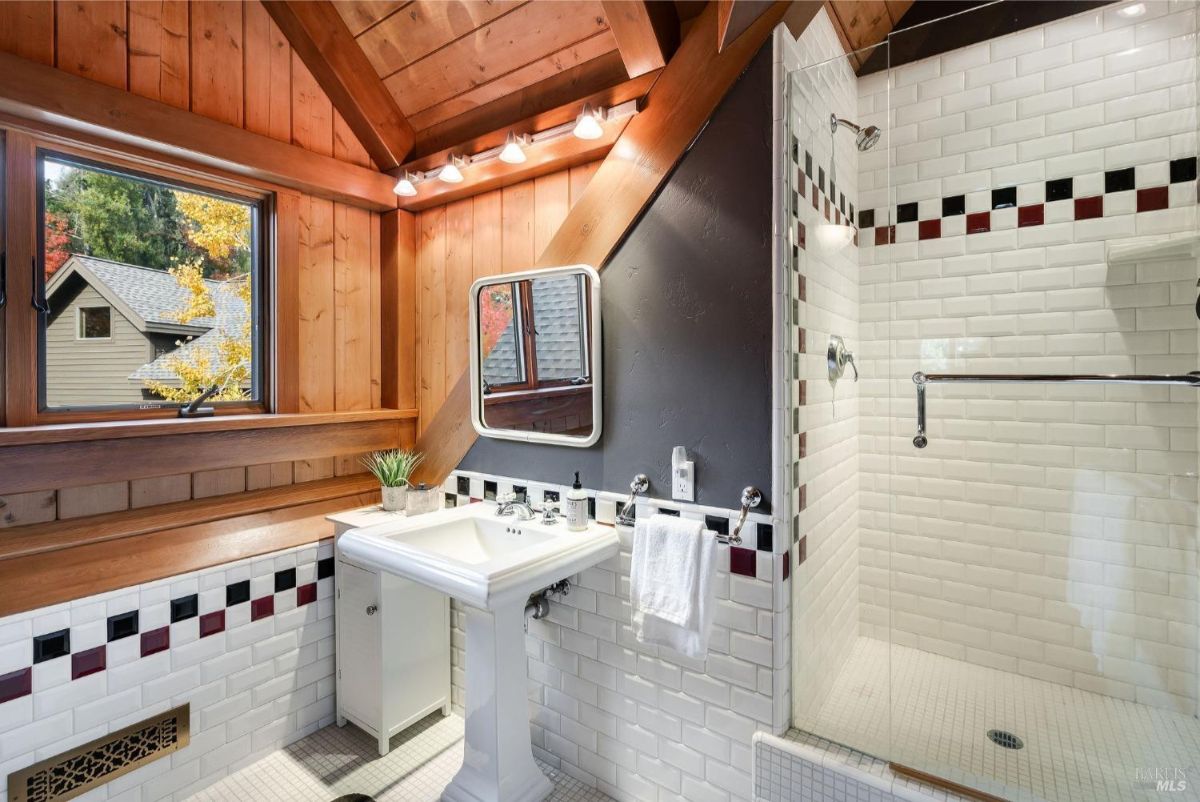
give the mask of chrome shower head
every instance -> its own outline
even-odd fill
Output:
[[[835,133],[839,126],[844,126],[856,133],[856,147],[861,153],[869,150],[877,144],[882,132],[877,126],[862,127],[847,120],[838,118],[831,113],[830,123],[831,133]]]

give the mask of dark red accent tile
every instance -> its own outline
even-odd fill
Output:
[[[806,197],[806,192],[807,178],[803,170],[804,169],[798,169],[798,176],[797,191],[800,197]]]
[[[170,644],[170,628],[165,626],[158,629],[142,633],[140,646],[141,650],[141,656],[145,657],[168,649]]]
[[[251,621],[256,621],[274,614],[274,596],[270,595],[251,601]]]
[[[781,555],[782,561],[782,580],[787,581],[790,577],[790,550]]]
[[[798,489],[798,511],[805,511],[807,504],[807,492],[806,485],[801,485]]]
[[[798,244],[801,249],[806,249],[806,226],[802,222],[798,224]]]
[[[797,296],[799,301],[806,301],[806,277],[803,275],[797,275]]]
[[[830,219],[830,206],[829,199],[826,197],[824,200],[824,217],[828,222]]]
[[[72,666],[71,676],[73,680],[104,670],[106,666],[106,645],[101,645],[94,648],[71,654]]]
[[[1075,199],[1075,220],[1082,220],[1103,217],[1103,196],[1090,196],[1092,197],[1078,198]]]
[[[0,676],[0,704],[30,694],[32,686],[32,667],[26,667]]]
[[[806,381],[801,379],[798,383],[798,406],[806,406]]]
[[[757,554],[756,556],[756,550],[734,546],[730,548],[730,569],[731,573],[752,577],[756,577]]]
[[[316,601],[317,595],[317,587],[316,583],[311,583],[297,587],[297,606],[302,606]]]
[[[200,616],[199,623],[199,637],[203,638],[224,631],[225,627],[225,610],[220,610]]]
[[[854,233],[853,240],[853,244],[855,247],[859,247],[859,231],[856,229]]]
[[[471,502],[469,503],[478,503],[482,500],[481,499],[470,497],[469,501]]]
[[[875,228],[875,245],[880,246],[890,244],[895,241],[895,226],[879,226]]]
[[[1044,204],[1035,204],[1018,208],[1018,227],[1038,226],[1044,224]]]
[[[985,211],[983,212],[973,213],[966,215],[966,233],[969,234],[990,232],[990,212]]]
[[[1161,187],[1146,188],[1137,191],[1137,211],[1141,212],[1159,210],[1168,208],[1169,203],[1167,186],[1159,186]]]
[[[806,559],[806,536],[802,536],[799,540],[797,546],[797,565],[800,565],[804,563]]]
[[[799,434],[798,441],[798,458],[804,458],[807,456],[807,432],[803,432]]]
[[[933,219],[918,222],[918,229],[919,239],[923,240],[940,238],[941,234],[941,219]]]
[[[805,353],[806,330],[800,327],[797,331],[798,342],[797,340],[797,353]]]
[[[812,205],[813,209],[819,209],[819,193],[814,189],[812,195]]]

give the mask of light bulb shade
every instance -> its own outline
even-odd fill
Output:
[[[504,146],[498,156],[501,161],[510,164],[520,164],[525,162],[527,158],[522,147],[524,137],[519,137],[512,132],[509,132]]]
[[[439,179],[447,183],[461,183],[463,180],[463,176],[455,162],[454,156],[447,163],[438,174]]]
[[[410,173],[406,173],[403,177],[399,179],[394,188],[394,193],[400,196],[409,197],[417,195],[417,190]]]
[[[590,104],[585,104],[584,108],[578,118],[573,131],[574,136],[580,139],[589,140],[597,139],[603,136],[603,130],[599,123],[596,113]]]
[[[829,223],[817,225],[815,235],[820,252],[831,255],[842,250],[854,240],[854,228],[849,225],[840,225]]]

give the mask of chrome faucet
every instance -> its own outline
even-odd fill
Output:
[[[516,494],[510,493],[497,497],[497,503],[498,505],[496,513],[498,517],[514,514],[518,520],[526,521],[531,520],[535,517],[535,513],[529,502],[518,500]]]

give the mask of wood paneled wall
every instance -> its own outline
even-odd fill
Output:
[[[0,49],[50,66],[357,165],[373,168],[370,158],[260,3],[214,0],[92,0],[88,2],[21,1],[0,3]],[[278,358],[298,360],[298,412],[324,412],[381,408],[381,333],[380,216],[368,210],[300,194],[292,229],[294,242],[280,243],[280,276],[294,276],[299,286],[299,340],[294,352]],[[0,501],[0,526],[101,512],[125,506],[173,501],[184,492],[199,496],[258,488],[268,483],[310,481],[359,471],[355,457],[344,457],[191,474],[40,493]]]
[[[468,365],[469,287],[479,277],[531,269],[600,165],[597,161],[419,212],[416,219],[417,355],[419,430],[423,431],[441,406],[451,388]]]

